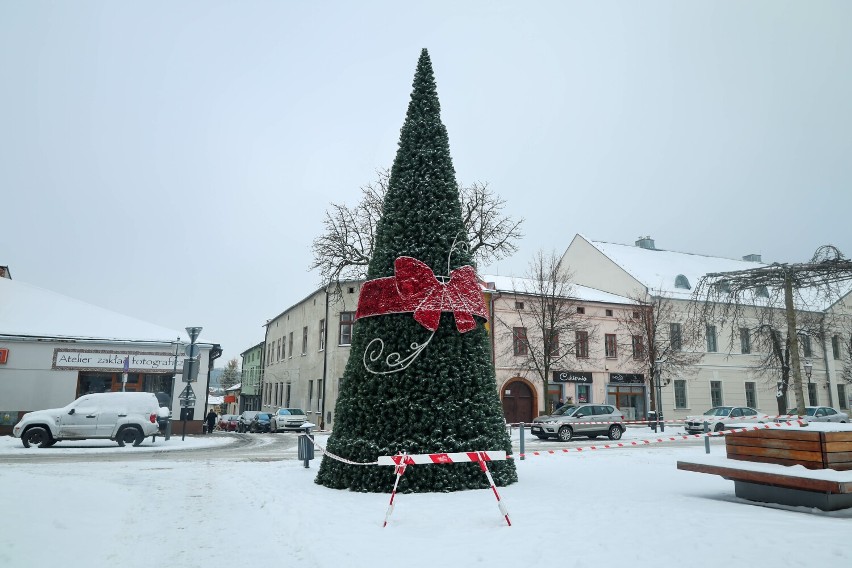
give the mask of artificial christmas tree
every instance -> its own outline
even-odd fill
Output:
[[[411,97],[390,179],[366,283],[361,292],[350,352],[335,410],[335,427],[328,441],[327,452],[357,463],[373,462],[381,455],[500,450],[511,452],[491,362],[489,340],[484,324],[487,314],[467,249],[456,180],[428,53],[424,48],[419,59]],[[477,463],[409,467],[400,490],[408,492],[449,491],[489,487]],[[393,468],[349,464],[324,456],[316,481],[323,486],[373,492],[390,492],[394,478]],[[513,461],[493,462],[490,467],[497,485],[505,485],[518,480]]]

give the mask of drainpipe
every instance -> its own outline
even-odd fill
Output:
[[[327,284],[324,290],[325,294],[325,323],[323,332],[324,336],[323,340],[324,344],[323,355],[323,383],[321,397],[322,395],[322,400],[320,422],[319,426],[321,430],[325,430],[326,402],[327,380],[327,362],[329,347],[328,337],[329,321],[329,299],[328,286]]]
[[[264,387],[266,364],[266,357],[268,334],[270,322],[272,320],[267,320],[265,327],[264,341],[261,353],[261,358],[260,381],[259,385],[260,393],[260,402],[258,410],[263,412],[263,402]]]

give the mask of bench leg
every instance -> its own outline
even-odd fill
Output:
[[[852,494],[835,494],[789,488],[739,481],[735,481],[735,496],[749,500],[770,503],[776,503],[791,506],[800,506],[816,508],[826,511],[833,511],[852,507]]]

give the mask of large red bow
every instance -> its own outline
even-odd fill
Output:
[[[395,276],[366,281],[362,287],[357,308],[356,318],[393,313],[403,313],[414,312],[414,319],[429,330],[434,331],[438,328],[441,312],[453,312],[459,332],[464,333],[476,328],[475,314],[488,320],[488,314],[475,271],[471,266],[463,266],[451,272],[449,281],[445,283],[438,280],[431,269],[426,264],[413,258],[404,256],[396,259],[394,264]]]

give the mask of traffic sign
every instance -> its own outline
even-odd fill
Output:
[[[200,349],[197,344],[190,344],[185,346],[185,353],[187,357],[195,358],[199,355]]]
[[[182,381],[187,383],[192,382],[196,382],[198,379],[198,373],[199,363],[197,359],[188,358],[183,361]]]
[[[180,399],[180,406],[184,408],[190,407],[194,407],[196,402],[196,399],[197,398],[193,397],[189,399]]]
[[[190,398],[195,398],[195,394],[193,390],[189,384],[180,392],[179,398],[183,399]]]

